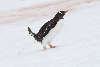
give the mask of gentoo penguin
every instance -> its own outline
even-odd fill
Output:
[[[40,28],[39,32],[35,34],[35,32],[34,34],[28,26],[28,28],[29,34],[34,37],[37,42],[40,42],[43,47],[43,49],[46,49],[46,45],[50,46],[50,48],[54,48],[57,46],[51,45],[52,38],[53,39],[58,32],[59,31],[59,27],[60,23],[63,23],[58,21],[62,20],[60,19],[65,19],[63,18],[65,14],[65,13],[69,11],[70,10],[65,10],[67,11],[59,11],[54,17],[54,18],[47,22]]]

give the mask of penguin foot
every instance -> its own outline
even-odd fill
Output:
[[[51,47],[49,48],[55,48],[57,46],[52,45],[48,45]]]

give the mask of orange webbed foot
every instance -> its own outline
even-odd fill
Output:
[[[50,45],[49,44],[50,48],[55,48],[57,46]]]

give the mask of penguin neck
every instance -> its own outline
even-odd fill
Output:
[[[52,21],[56,23],[60,20],[59,18],[55,17],[50,21]]]

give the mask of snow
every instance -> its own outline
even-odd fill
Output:
[[[89,5],[85,4],[74,8],[77,8],[77,10],[73,10],[64,16],[65,19],[63,21],[64,25],[61,31],[55,38],[52,42],[52,44],[56,45],[57,47],[53,49],[48,48],[46,51],[42,50],[42,47],[43,46],[34,44],[34,39],[28,34],[27,27],[30,26],[35,33],[36,33],[41,26],[48,20],[44,19],[40,19],[36,21],[35,21],[28,19],[27,21],[25,20],[16,21],[16,23],[0,24],[0,67],[100,67],[100,17],[99,19],[100,15],[100,4],[96,2],[93,3]]]
[[[51,3],[49,2],[55,2],[57,0],[0,0],[0,11],[4,11],[13,10],[17,8],[17,9],[20,8],[27,7],[32,5],[36,6],[34,5],[43,4],[46,2],[49,3],[47,2]]]

